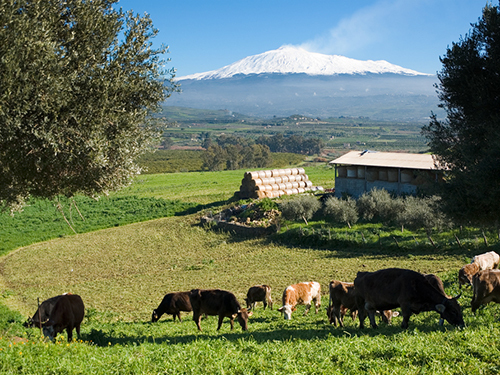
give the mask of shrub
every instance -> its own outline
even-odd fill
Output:
[[[384,189],[372,189],[369,193],[365,193],[358,199],[357,204],[359,215],[364,219],[370,221],[375,220],[380,221],[386,224],[392,222],[403,209],[403,203],[401,198],[392,198],[390,194]]]
[[[311,219],[316,212],[321,208],[321,204],[317,198],[308,194],[303,196],[298,196],[292,199],[287,200],[281,203],[280,207],[282,212],[282,216],[286,219],[295,221],[303,219],[307,225],[307,220]]]
[[[442,228],[449,225],[449,221],[440,209],[440,197],[435,196],[424,198],[420,198],[409,196],[403,200],[403,209],[397,214],[396,219],[398,223],[411,229],[417,229],[424,228],[429,234],[433,228]]]
[[[349,197],[346,199],[340,199],[333,197],[326,199],[324,209],[323,209],[325,216],[332,219],[334,222],[345,223],[351,228],[351,224],[357,223],[359,217],[355,200],[354,200]]]

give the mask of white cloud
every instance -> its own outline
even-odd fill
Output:
[[[415,0],[410,2],[406,0],[381,0],[372,5],[360,9],[348,17],[340,20],[336,26],[332,28],[326,33],[304,43],[299,46],[305,49],[314,52],[329,54],[349,55],[356,51],[362,50],[371,45],[381,43],[389,39],[390,33],[397,32],[397,27],[404,27],[405,18],[411,17],[412,10],[428,0]]]

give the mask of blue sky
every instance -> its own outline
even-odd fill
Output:
[[[246,0],[120,0],[117,5],[140,14],[148,13],[159,32],[153,43],[157,45],[164,44],[169,46],[170,67],[177,69],[177,77],[217,69],[246,57],[288,45],[302,46],[311,51],[333,55],[335,54],[361,60],[385,60],[393,64],[425,73],[434,74],[441,69],[439,57],[444,55],[447,47],[469,32],[471,23],[477,23],[488,0],[357,0],[353,1],[339,0]]]

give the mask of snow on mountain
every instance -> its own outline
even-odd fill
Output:
[[[309,52],[302,48],[293,46],[283,46],[278,49],[265,52],[261,54],[250,56],[219,69],[202,73],[198,73],[181,77],[177,80],[203,80],[227,78],[240,74],[244,75],[277,73],[278,74],[306,74],[314,76],[325,75],[354,74],[364,74],[371,73],[375,74],[390,73],[412,76],[422,75],[429,76],[429,75],[395,65],[383,60],[374,61],[370,60],[365,61],[357,60],[338,55],[327,55],[313,52]]]

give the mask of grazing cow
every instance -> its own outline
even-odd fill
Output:
[[[351,316],[354,322],[357,315],[358,308],[356,304],[355,291],[353,283],[343,282],[334,280],[329,283],[329,292],[330,296],[329,305],[327,309],[327,313],[330,324],[334,324],[336,326],[337,320],[342,328],[344,317],[349,308]],[[392,317],[398,316],[399,312],[393,312],[390,310],[379,312],[377,310],[376,314],[381,316],[383,322],[390,324]]]
[[[282,300],[283,306],[277,310],[283,312],[285,320],[290,320],[292,312],[296,310],[296,305],[306,305],[305,316],[311,308],[311,303],[313,300],[315,304],[316,314],[321,304],[321,288],[319,282],[303,282],[301,283],[291,285],[286,288],[283,293]]]
[[[462,285],[472,285],[472,277],[478,272],[482,270],[492,269],[496,269],[500,262],[500,256],[496,252],[493,251],[478,255],[473,257],[471,263],[464,266],[459,270],[458,278],[459,280],[459,287],[461,288]]]
[[[257,285],[249,288],[247,295],[245,299],[246,304],[249,311],[255,307],[255,302],[262,301],[265,309],[269,303],[271,311],[273,303],[271,296],[271,287],[267,285]]]
[[[42,324],[46,322],[49,318],[54,306],[59,298],[63,295],[59,295],[50,298],[42,302],[39,306],[33,317],[27,319],[27,320],[24,324],[25,327],[37,327],[41,328]]]
[[[163,314],[169,314],[173,315],[173,321],[177,316],[180,322],[182,322],[180,311],[190,312],[192,309],[189,297],[189,292],[175,292],[166,294],[157,309],[153,310],[152,317],[152,322],[157,322]]]
[[[59,333],[66,329],[68,337],[68,341],[72,341],[72,334],[73,328],[76,328],[77,335],[80,336],[80,325],[83,319],[85,310],[83,302],[79,295],[68,294],[60,297],[55,304],[48,321],[43,324],[43,334],[52,340]]]
[[[201,332],[200,322],[202,314],[211,315],[211,316],[218,315],[219,318],[217,330],[221,328],[224,317],[229,317],[230,319],[231,331],[234,327],[234,319],[237,318],[239,323],[244,331],[248,329],[248,317],[252,315],[252,312],[248,312],[246,308],[242,309],[233,293],[228,291],[215,289],[213,290],[208,290],[192,289],[189,295],[190,301],[193,311],[193,319]]]
[[[360,323],[360,328],[364,328],[364,320],[367,313],[373,328],[377,327],[374,316],[376,310],[387,310],[400,307],[403,315],[402,328],[407,329],[411,313],[419,313],[423,311],[437,311],[443,319],[447,320],[450,324],[464,327],[464,323],[460,306],[455,298],[449,298],[429,283],[423,274],[411,270],[394,268],[371,272],[359,272],[354,282],[356,290],[356,298]]]
[[[492,302],[500,303],[500,270],[496,269],[489,270],[484,270],[480,271],[474,275],[473,280],[473,296],[471,304],[471,309],[473,313],[482,305]]]

